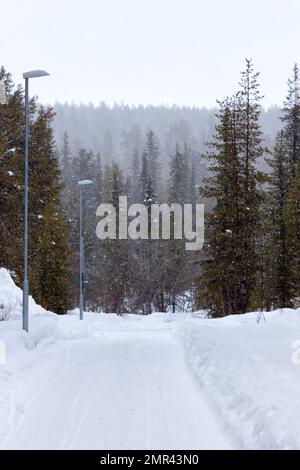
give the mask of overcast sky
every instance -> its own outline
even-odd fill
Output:
[[[22,82],[22,71],[42,67],[51,73],[51,77],[33,80],[31,84],[32,93],[39,95],[41,101],[51,103],[55,101],[92,102],[97,105],[101,100],[111,104],[122,101],[127,104],[166,104],[214,106],[215,100],[233,92],[244,64],[244,57],[251,57],[261,75],[262,92],[266,95],[263,105],[280,104],[286,92],[286,81],[294,63],[300,60],[300,0],[82,0],[12,0],[1,3],[1,20],[0,61],[13,76],[16,83]]]

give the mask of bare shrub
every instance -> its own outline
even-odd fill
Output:
[[[5,305],[2,303],[0,303],[0,321],[6,321],[10,319],[11,315],[14,311],[16,307],[17,303],[17,301],[13,298],[12,293],[11,294],[6,305]]]

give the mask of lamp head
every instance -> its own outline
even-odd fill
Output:
[[[78,182],[78,185],[81,186],[85,186],[93,184],[94,183],[90,180],[82,180]]]
[[[49,75],[50,74],[43,70],[34,70],[23,73],[23,78],[26,79],[36,78],[40,77],[49,76]]]

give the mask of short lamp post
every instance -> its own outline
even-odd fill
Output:
[[[78,182],[79,189],[80,219],[80,320],[83,320],[83,282],[84,260],[84,246],[83,225],[83,197],[82,192],[83,188],[92,184],[94,183],[90,180],[83,180]]]

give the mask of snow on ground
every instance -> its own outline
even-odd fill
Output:
[[[14,305],[11,320],[0,322],[0,449],[155,449],[300,448],[300,405],[299,401],[300,375],[299,354],[291,348],[300,346],[294,342],[300,338],[300,311],[283,310],[266,314],[266,322],[256,323],[257,315],[251,314],[214,320],[206,319],[204,314],[154,314],[150,316],[126,315],[122,316],[86,313],[83,323],[78,320],[78,311],[59,317],[44,310],[30,300],[30,334],[21,331],[21,313],[22,291],[15,286],[6,270],[0,268],[0,306]]]
[[[224,420],[238,439],[243,448],[258,449],[300,449],[300,403],[299,399],[300,381],[300,309],[294,310],[285,309],[265,314],[267,320],[257,323],[257,314],[251,314],[227,317],[223,319],[181,322],[175,326],[184,343],[188,359],[201,385],[213,400]]]

